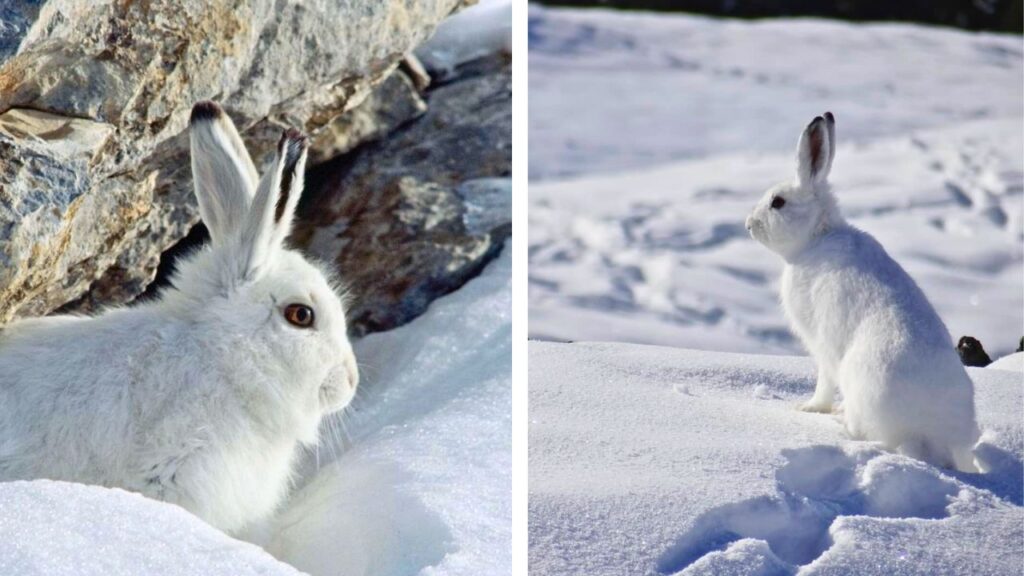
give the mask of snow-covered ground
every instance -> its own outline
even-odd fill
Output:
[[[743,21],[674,15],[530,8],[530,138],[529,263],[530,334],[533,338],[559,340],[616,340],[726,351],[798,354],[803,350],[790,333],[778,305],[777,290],[781,260],[748,238],[742,220],[770,184],[792,177],[797,136],[811,117],[830,109],[836,115],[839,146],[831,177],[845,214],[853,223],[875,235],[922,286],[954,336],[975,335],[995,358],[1015,349],[1024,328],[1024,114],[1022,37],[893,24],[862,25],[807,19]]]
[[[872,443],[848,440],[835,416],[800,412],[795,405],[812,395],[815,371],[810,358],[697,351],[631,344],[530,342],[529,564],[533,575],[586,574],[590,576],[633,574],[737,575],[840,574],[891,576],[951,574],[992,575],[1019,574],[1024,561],[1024,509],[1022,505],[1022,460],[1024,456],[1024,418],[1021,373],[988,368],[968,370],[976,384],[978,417],[984,433],[979,455],[994,469],[987,474],[965,474],[938,469],[880,449]]]
[[[298,576],[297,570],[275,559],[257,546],[232,539],[177,506],[148,499],[127,491],[70,483],[39,480],[0,483],[0,574],[31,576],[129,576],[141,574],[157,574],[169,576]]]

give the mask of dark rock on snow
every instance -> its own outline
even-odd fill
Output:
[[[957,351],[964,366],[979,367],[983,367],[991,364],[992,360],[985,351],[980,341],[973,337],[969,336],[964,336],[959,339],[957,346]]]

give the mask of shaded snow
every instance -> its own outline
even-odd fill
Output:
[[[686,16],[530,8],[530,333],[533,338],[560,340],[613,340],[739,352],[802,353],[777,304],[781,260],[747,237],[742,221],[768,186],[793,176],[796,139],[808,120],[828,109],[836,114],[839,146],[831,176],[843,211],[853,223],[874,235],[923,288],[956,339],[965,333],[979,338],[994,357],[1015,350],[1024,324],[1024,142],[1021,131],[1023,70],[1021,37],[892,24],[859,25],[808,19],[741,21]]]
[[[511,258],[507,250],[480,275],[454,293],[434,302],[423,316],[398,329],[365,337],[354,346],[364,376],[353,410],[344,417],[348,440],[335,459],[329,447],[320,448],[319,464],[311,457],[302,476],[306,479],[271,530],[268,551],[311,575],[378,576],[422,574],[467,575],[506,573],[511,567]]]
[[[991,575],[1015,573],[1024,562],[1024,517],[1021,462],[1024,455],[1024,397],[1019,374],[1000,370],[969,369],[976,383],[978,415],[984,434],[978,456],[994,468],[989,474],[967,474],[939,469],[847,437],[836,416],[798,412],[795,407],[814,392],[814,367],[808,358],[707,352],[627,344],[566,344],[530,342],[530,555],[533,574],[700,574],[717,575],[802,574],[923,575],[945,573]]]
[[[151,500],[123,490],[44,480],[0,483],[0,574],[60,576],[126,576],[140,574],[215,576],[287,576],[300,574],[296,570],[276,560],[257,546],[232,539],[177,506]]]
[[[427,69],[443,78],[461,64],[492,53],[511,51],[512,6],[511,0],[481,0],[479,3],[463,10],[442,22],[431,38],[417,49],[415,53]]]

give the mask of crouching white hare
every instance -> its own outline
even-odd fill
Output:
[[[271,513],[287,491],[298,447],[317,443],[320,418],[348,405],[359,380],[341,303],[324,272],[284,245],[302,188],[306,141],[296,130],[284,133],[271,167],[261,180],[230,119],[213,103],[196,104],[191,119],[192,172],[201,215],[211,234],[211,243],[180,263],[172,285],[159,300],[106,312],[94,318],[63,316],[26,320],[9,325],[0,334],[0,476],[1,480],[47,478],[119,487],[178,504],[222,530],[236,533]]]
[[[831,412],[837,389],[842,395],[845,424],[852,437],[880,441],[889,448],[939,466],[976,471],[972,450],[978,439],[972,384],[953,347],[948,331],[918,286],[873,237],[843,221],[827,180],[835,152],[835,121],[830,112],[808,124],[799,141],[796,180],[771,187],[745,222],[753,238],[786,260],[780,288],[782,303],[791,325],[819,366],[815,396],[800,409],[808,411]]]

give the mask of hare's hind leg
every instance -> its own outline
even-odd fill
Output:
[[[982,472],[977,463],[972,449],[969,447],[952,448],[952,458],[956,469],[962,472],[973,473],[978,473]]]
[[[902,454],[938,467],[950,470],[977,471],[973,465],[973,457],[971,457],[969,470],[965,470],[959,466],[960,462],[954,455],[954,450],[947,446],[938,444],[927,439],[917,438],[902,442],[897,451]]]

